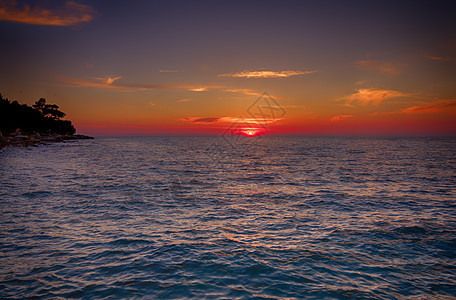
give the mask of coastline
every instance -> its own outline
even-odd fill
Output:
[[[76,134],[71,135],[67,134],[51,134],[41,135],[37,133],[30,135],[25,135],[19,134],[15,135],[3,136],[0,131],[0,149],[8,147],[26,147],[43,145],[47,145],[51,143],[62,142],[68,140],[73,140],[94,139],[94,137],[84,135]]]

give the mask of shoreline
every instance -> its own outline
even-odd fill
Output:
[[[64,134],[53,134],[43,135],[36,134],[32,135],[24,135],[4,136],[0,135],[0,150],[4,148],[11,147],[26,147],[44,145],[48,145],[51,143],[63,142],[69,140],[73,140],[94,139],[94,137],[84,135],[76,134],[72,135]]]

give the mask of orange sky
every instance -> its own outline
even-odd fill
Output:
[[[56,2],[0,1],[0,32],[4,45],[1,57],[0,92],[10,99],[30,104],[42,97],[59,106],[75,124],[79,133],[94,135],[218,135],[234,123],[243,121],[246,127],[258,127],[258,121],[247,110],[265,91],[284,114],[268,119],[266,131],[270,134],[305,135],[384,135],[443,136],[456,134],[456,26],[452,13],[455,4],[417,4],[411,7],[393,2],[369,3],[350,1],[343,4],[330,2],[258,1],[179,2],[167,3],[145,1],[136,3],[99,1]]]

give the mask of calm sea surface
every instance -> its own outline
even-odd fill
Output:
[[[0,298],[48,297],[77,298],[245,298],[268,299],[284,298],[443,299],[456,297],[456,139],[290,138],[268,137],[237,140],[199,137],[148,137],[144,138],[106,138],[26,148],[10,148],[0,150]]]

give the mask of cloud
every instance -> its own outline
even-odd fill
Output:
[[[362,104],[366,104],[371,103],[375,105],[379,104],[383,101],[390,98],[405,97],[411,96],[411,94],[407,94],[400,92],[392,90],[372,89],[364,89],[358,89],[356,93],[336,99],[339,100],[346,100],[345,106],[353,107],[352,102],[358,102]]]
[[[215,117],[189,117],[181,119],[182,121],[186,121],[191,123],[202,124],[209,124],[218,122],[221,118]]]
[[[189,88],[188,90],[190,91],[199,92],[207,91],[208,89],[208,87],[197,87],[193,88]]]
[[[210,89],[223,88],[219,86],[195,86],[189,85],[167,84],[118,84],[117,80],[124,77],[121,76],[112,78],[110,77],[91,77],[88,79],[83,79],[68,77],[61,77],[60,81],[70,87],[87,87],[108,89],[129,91],[133,91],[142,90],[140,91],[159,89],[186,89],[190,91],[206,91]]]
[[[429,55],[425,54],[427,55],[422,55],[426,58],[431,60],[440,61],[454,61],[454,59],[447,57],[441,57]]]
[[[258,96],[262,94],[258,92],[257,92],[247,89],[227,89],[224,91],[229,92],[236,93],[240,93],[245,95],[249,95]]]
[[[335,116],[330,119],[331,122],[338,122],[344,120],[344,119],[354,117],[351,115],[337,115],[339,116]]]
[[[191,101],[191,99],[189,98],[183,98],[181,99],[180,99],[176,102],[181,102],[179,103]]]
[[[221,77],[244,78],[285,78],[287,77],[301,75],[314,73],[317,71],[291,71],[293,70],[285,71],[254,71],[244,70],[244,71],[236,73],[231,73],[221,74],[217,75]]]
[[[228,123],[241,122],[248,124],[257,125],[262,125],[262,126],[266,125],[271,124],[280,120],[282,120],[282,118],[274,118],[276,119],[268,118],[270,119],[264,118],[249,118],[231,117],[228,116],[224,117],[186,117],[179,120],[197,124],[210,124],[220,122]]]
[[[399,67],[396,65],[390,62],[384,62],[376,60],[363,60],[359,61],[354,62],[358,67],[359,69],[371,71],[377,71],[383,73],[392,75],[396,75],[400,73]]]
[[[183,72],[180,70],[172,70],[163,69],[159,70],[159,72],[164,73],[174,73]]]
[[[428,103],[420,103],[420,104],[396,111],[384,112],[375,112],[370,115],[375,116],[398,114],[428,114],[447,113],[456,115],[456,99],[438,99]]]
[[[122,76],[117,76],[119,77],[110,78],[112,77],[97,78],[99,77],[91,77],[91,78],[99,81],[109,86],[110,85],[115,81],[122,78]]]
[[[262,125],[262,126],[271,124],[278,121],[282,120],[284,118],[248,118],[230,117],[224,117],[220,120],[223,121],[231,123],[236,122],[240,122],[252,124],[257,125]]]
[[[74,78],[70,77],[61,77],[60,80],[62,82],[67,86],[72,87],[90,87],[94,88],[115,89],[127,89],[127,87],[119,85],[114,84],[107,84],[107,78],[104,78],[90,77],[91,80]]]
[[[36,25],[63,26],[69,26],[91,21],[95,12],[93,8],[89,6],[70,1],[65,2],[63,8],[57,9],[51,9],[42,7],[36,4],[33,7],[28,4],[24,4],[23,6],[18,5],[18,2],[14,0],[0,0],[0,20],[11,22],[22,23]]]
[[[355,85],[362,85],[368,82],[368,80],[362,80],[355,82]]]
[[[456,99],[451,99],[453,100],[439,100],[435,101],[432,103],[415,106],[410,107],[402,110],[396,113],[409,114],[426,114],[444,112],[456,113]]]
[[[106,80],[106,84],[109,85],[111,85],[114,81],[122,78],[122,76],[117,76],[119,77],[112,78],[108,77]]]
[[[226,92],[239,93],[249,96],[261,96],[263,93],[258,92],[247,89],[225,89]],[[287,100],[289,99],[268,95],[272,98],[278,100]]]

